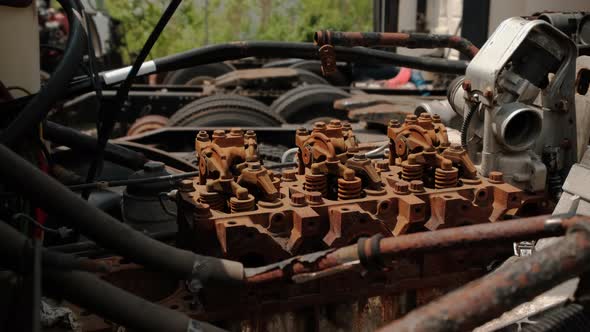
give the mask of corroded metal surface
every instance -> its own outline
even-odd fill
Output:
[[[179,221],[181,244],[187,248],[204,254],[242,261],[248,266],[259,266],[279,261],[294,256],[330,248],[337,248],[354,243],[360,238],[380,234],[385,237],[397,236],[401,234],[459,226],[500,221],[509,210],[515,211],[522,205],[524,197],[522,191],[502,181],[501,174],[491,179],[478,177],[470,160],[461,148],[449,144],[445,128],[436,117],[411,115],[403,125],[393,122],[389,129],[390,144],[389,159],[372,160],[359,153],[358,143],[349,125],[336,120],[329,123],[316,123],[313,130],[299,129],[296,134],[299,165],[296,169],[287,169],[279,176],[266,169],[256,161],[256,134],[233,129],[228,133],[216,130],[211,137],[204,131],[197,135],[196,148],[199,159],[200,177],[179,193]]]
[[[489,320],[498,316],[503,312],[521,303],[531,299],[535,296],[556,285],[588,270],[587,262],[590,257],[590,230],[589,221],[586,217],[582,222],[578,223],[571,227],[566,237],[532,256],[519,260],[517,264],[510,264],[503,267],[481,279],[476,280],[457,290],[431,303],[412,312],[401,319],[385,327],[381,331],[463,331],[472,329]]]
[[[321,30],[314,33],[314,42],[319,46],[327,45],[352,47],[356,46],[373,47],[396,47],[419,48],[452,48],[457,50],[471,59],[478,53],[479,49],[466,39],[459,36],[416,33],[380,32],[352,32],[330,31]]]

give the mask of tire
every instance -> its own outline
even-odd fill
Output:
[[[314,73],[304,69],[296,69],[299,79],[300,82],[306,84],[313,84],[328,85],[331,84],[322,77]]]
[[[275,100],[270,107],[273,112],[282,118],[288,123],[305,123],[312,122],[316,119],[324,120],[329,118],[340,119],[347,119],[347,113],[334,110],[333,103],[336,100],[351,97],[349,93],[341,89],[327,85],[316,85],[314,84],[298,87],[287,92]]]
[[[235,70],[235,68],[231,65],[226,63],[220,62],[221,63],[216,63],[186,68],[170,72],[166,76],[162,84],[177,85],[187,85],[193,78],[198,77],[210,77],[214,78],[218,76],[222,75]]]
[[[219,127],[241,126],[242,127],[279,126],[284,122],[281,118],[269,111],[268,107],[257,100],[237,95],[225,95],[221,94],[207,97],[194,101],[186,105],[171,116],[167,125],[174,127],[184,126]]]
[[[315,74],[327,80],[331,84],[337,86],[346,86],[350,85],[350,82],[342,72],[338,71],[328,77],[324,77],[321,70],[321,62],[314,60],[306,60],[304,61],[297,62],[289,66],[289,68],[306,70]]]

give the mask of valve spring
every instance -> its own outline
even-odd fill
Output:
[[[403,161],[401,165],[402,167],[402,179],[405,181],[410,182],[414,180],[422,180],[423,174],[423,165],[417,164],[411,164],[407,162],[409,161]]]
[[[327,177],[322,174],[305,174],[305,190],[311,192],[321,192],[324,198],[327,194],[328,189],[327,182]]]
[[[230,209],[232,213],[236,213],[241,212],[250,211],[254,210],[256,205],[254,196],[249,194],[247,199],[239,199],[236,197],[231,197],[229,201]]]
[[[444,170],[438,167],[435,172],[435,188],[437,189],[452,188],[457,186],[458,178],[458,168],[453,167],[448,170]]]
[[[362,191],[362,182],[360,178],[354,176],[353,180],[338,179],[338,199],[343,200],[348,200],[353,199],[360,198]]]
[[[220,193],[214,192],[201,192],[199,196],[198,200],[200,203],[209,205],[210,209],[215,210],[221,211],[225,209],[226,205],[224,197]]]

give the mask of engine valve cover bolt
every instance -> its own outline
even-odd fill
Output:
[[[313,131],[316,132],[325,132],[326,128],[326,126],[325,122],[323,122],[319,121],[314,123]]]
[[[309,203],[310,204],[314,205],[318,205],[323,203],[322,193],[320,192],[309,192],[308,194],[307,192],[306,198]]]
[[[353,158],[358,161],[362,161],[367,159],[366,155],[363,153],[358,153],[354,155]]]
[[[291,195],[291,205],[296,206],[304,206],[306,203],[305,195],[301,193],[295,193]]]
[[[394,128],[399,128],[400,126],[400,124],[398,120],[389,120],[388,126]]]
[[[383,171],[388,171],[390,170],[389,166],[389,162],[386,160],[379,160],[381,161],[377,161],[375,165],[378,170]]]
[[[498,184],[503,183],[503,173],[498,171],[493,171],[489,173],[489,182],[494,184]]]
[[[414,180],[410,182],[410,186],[409,188],[411,192],[416,193],[420,193],[425,191],[424,189],[424,185],[423,181],[419,180]]]
[[[196,190],[193,184],[193,181],[189,179],[185,179],[180,182],[179,189],[182,192],[192,192],[196,191]]]
[[[395,183],[394,188],[394,192],[397,194],[404,195],[409,194],[409,186],[408,182],[403,181],[399,181]]]
[[[296,181],[296,178],[297,170],[293,169],[289,169],[282,172],[282,180],[286,182],[289,182]]]
[[[206,142],[209,141],[210,138],[207,132],[205,131],[199,131],[199,133],[197,135],[197,140],[202,142]]]
[[[412,114],[407,114],[409,115],[406,115],[405,121],[408,125],[415,124],[416,124],[417,120],[417,116]]]
[[[217,139],[224,138],[226,137],[225,132],[224,130],[215,130],[213,133],[213,139]]]

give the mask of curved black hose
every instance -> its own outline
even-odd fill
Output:
[[[56,144],[63,145],[77,151],[88,153],[95,153],[97,148],[97,138],[84,134],[72,128],[66,127],[53,122],[48,121],[44,123],[44,138]],[[107,142],[104,152],[105,159],[130,168],[134,170],[141,169],[148,160],[143,154],[118,145]]]
[[[239,42],[227,43],[207,46],[168,56],[154,60],[158,72],[175,70],[193,66],[254,56],[261,57],[292,57],[306,59],[319,59],[318,47],[312,43],[279,42],[263,41],[241,41]],[[336,60],[367,64],[383,63],[429,71],[464,74],[467,66],[467,62],[425,57],[406,56],[390,52],[360,47],[349,48],[345,47],[335,47]]]
[[[189,67],[245,58],[250,57],[273,58],[282,58],[286,57],[293,58],[316,60],[320,59],[318,47],[312,43],[260,41],[241,41],[207,46],[156,59],[150,62],[153,68],[146,68],[142,75],[171,71]],[[465,74],[468,62],[426,57],[407,56],[385,51],[360,47],[349,48],[345,47],[335,47],[336,60],[371,65],[377,63],[393,65],[436,72],[459,74]],[[106,72],[102,74],[105,85],[113,85],[122,82],[128,71],[124,68],[114,71]],[[70,95],[80,94],[91,90],[92,86],[88,77],[72,83],[69,89]]]
[[[26,260],[32,254],[35,249],[33,242],[8,224],[0,220],[0,258],[1,256],[0,265],[6,268],[19,272],[24,272],[22,262]],[[41,260],[43,267],[47,268],[68,269],[72,269],[96,272],[105,272],[107,269],[106,265],[77,257],[72,255],[43,249],[41,252]]]
[[[474,104],[469,110],[465,117],[461,127],[461,136],[460,134],[461,141],[461,145],[466,151],[468,147],[468,143],[467,138],[468,132],[473,116],[476,114],[479,104]]]
[[[86,182],[93,182],[102,167],[104,152],[108,140],[111,135],[119,113],[122,112],[130,90],[133,81],[136,77],[139,71],[141,66],[147,57],[165,27],[182,1],[180,0],[172,0],[164,12],[143,46],[130,71],[123,82],[118,89],[114,105],[110,106],[111,110],[107,115],[102,109],[98,112],[105,118],[98,120],[103,122],[98,127],[98,141],[97,154],[95,160],[91,165],[88,172]],[[87,199],[89,195],[89,191],[84,191],[83,196]]]
[[[582,305],[576,303],[572,303],[560,308],[554,310],[544,315],[533,324],[527,326],[521,331],[526,332],[575,332],[590,331],[590,317]]]
[[[148,301],[119,288],[88,273],[75,271],[68,271],[46,270],[44,274],[45,289],[52,289],[55,294],[90,311],[99,315],[104,318],[138,331],[169,332],[191,332],[195,331],[214,332],[225,331],[210,324],[192,319],[182,313]]]
[[[128,258],[132,261],[153,269],[170,273],[180,278],[190,279],[195,278],[204,283],[214,280],[222,282],[235,282],[243,280],[243,267],[241,263],[194,254],[189,251],[175,248],[150,238],[115,219],[97,208],[90,205],[84,200],[49,176],[36,168],[31,164],[5,146],[0,144],[0,176],[5,184],[51,214],[60,216],[70,226],[75,228],[103,247]]]
[[[0,135],[0,142],[6,145],[12,145],[23,135],[27,133],[35,127],[47,114],[51,108],[67,91],[68,83],[75,73],[82,58],[85,44],[85,37],[84,30],[79,20],[73,12],[77,8],[75,4],[72,0],[60,0],[61,5],[66,11],[71,30],[66,49],[62,59],[46,85],[33,98]]]

